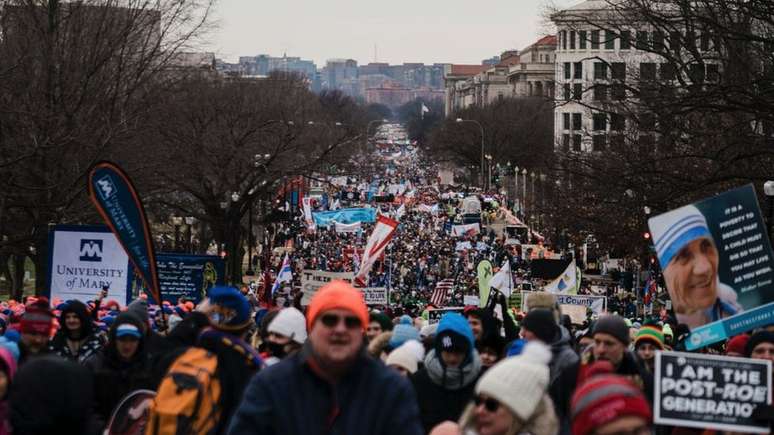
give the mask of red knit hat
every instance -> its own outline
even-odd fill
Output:
[[[37,299],[26,307],[25,313],[21,316],[20,329],[20,333],[36,333],[46,335],[50,334],[53,324],[54,316],[49,307],[47,298],[42,297]]]
[[[750,336],[746,334],[742,334],[734,337],[730,339],[727,343],[725,353],[727,355],[732,352],[738,355],[746,355],[746,346],[749,340],[750,340]]]
[[[580,386],[573,395],[571,403],[572,427],[572,435],[587,435],[592,433],[601,426],[614,421],[623,416],[638,416],[650,423],[652,418],[650,407],[641,390],[626,378],[616,375],[599,375],[591,378]]]
[[[322,287],[318,291],[313,297],[308,308],[307,315],[307,328],[311,331],[317,317],[324,312],[333,309],[341,309],[350,311],[361,320],[361,328],[365,329],[369,322],[369,317],[367,307],[364,301],[362,292],[358,291],[347,282],[337,280],[329,283]]]

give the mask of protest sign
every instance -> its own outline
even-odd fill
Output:
[[[333,224],[335,222],[342,224],[352,224],[358,222],[373,223],[376,219],[376,209],[370,208],[346,208],[332,211],[316,212],[312,213],[313,220],[316,225],[326,227]]]
[[[561,313],[570,317],[572,324],[577,325],[582,325],[587,319],[587,310],[586,306],[561,304],[560,307]]]
[[[487,260],[482,260],[477,267],[477,275],[479,287],[479,297],[480,301],[479,306],[482,308],[486,306],[490,292],[490,281],[494,275],[491,263]]]
[[[699,354],[672,352],[657,352],[655,363],[654,423],[658,424],[737,432],[756,433],[769,433],[768,423],[755,421],[752,415],[757,406],[771,404],[771,361]]]
[[[388,305],[389,301],[389,294],[388,290],[384,287],[367,287],[365,288],[358,288],[363,294],[366,305]]]
[[[479,297],[475,295],[464,295],[463,298],[463,304],[466,306],[479,306]]]
[[[89,301],[95,298],[103,286],[109,286],[107,299],[114,299],[123,304],[128,303],[131,277],[128,256],[113,233],[105,226],[61,226],[56,226],[49,233],[48,281],[49,297],[52,299]]]
[[[351,283],[354,278],[354,272],[329,272],[317,270],[303,270],[301,276],[301,289],[303,293],[301,304],[305,306],[309,305],[311,299],[319,289],[332,280],[343,280]]]
[[[586,309],[591,308],[595,314],[600,315],[606,311],[607,307],[607,297],[594,295],[579,295],[553,294],[560,306],[574,306],[583,307],[584,313],[584,318]],[[522,311],[529,311],[527,300],[528,298],[528,294],[533,292],[521,291],[522,295],[521,299],[522,303]]]
[[[210,288],[216,285],[224,285],[225,263],[223,259],[217,256],[158,253],[157,258],[157,267],[163,300],[176,304],[182,296],[197,304],[206,296]],[[135,280],[132,287],[136,289],[142,287],[142,282]],[[137,297],[137,291],[133,291],[133,297]]]
[[[691,334],[686,343],[686,350],[694,350],[752,329],[774,323],[774,258],[753,186],[749,185],[668,212],[649,219],[649,227],[677,321],[691,328]]]
[[[446,307],[448,308],[435,309],[428,311],[428,324],[434,324],[439,323],[440,319],[444,314],[452,312],[456,312],[462,314],[464,310],[464,307]]]

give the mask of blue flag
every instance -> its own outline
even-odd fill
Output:
[[[130,260],[150,291],[156,303],[161,304],[161,296],[154,248],[146,215],[141,200],[129,178],[118,166],[110,162],[100,162],[95,165],[90,172],[88,182],[89,196],[107,225],[115,235],[126,252]]]

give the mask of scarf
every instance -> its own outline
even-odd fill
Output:
[[[426,356],[424,363],[431,381],[438,385],[451,390],[458,390],[464,388],[476,380],[481,371],[481,362],[478,354],[476,350],[472,350],[472,357],[467,359],[461,367],[455,368],[446,367],[442,362],[440,355],[436,356],[436,352],[433,348]]]

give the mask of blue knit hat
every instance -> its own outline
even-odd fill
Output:
[[[219,286],[210,289],[208,298],[212,306],[209,316],[212,326],[223,331],[239,331],[249,326],[251,322],[249,302],[239,290],[233,287]]]
[[[415,327],[410,324],[400,323],[394,327],[392,332],[392,336],[389,342],[390,348],[394,349],[400,346],[407,341],[411,340],[415,340],[419,341],[420,339],[419,333]]]

